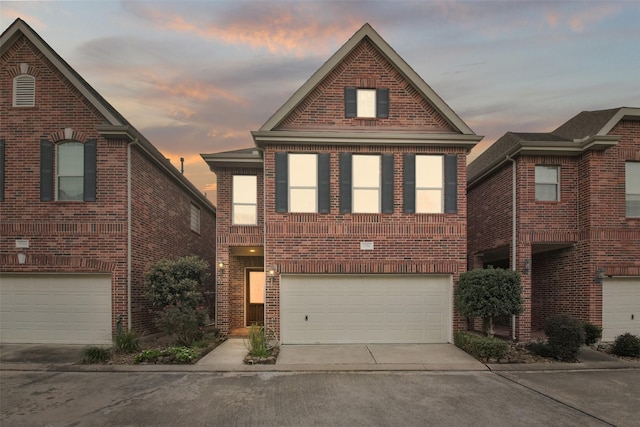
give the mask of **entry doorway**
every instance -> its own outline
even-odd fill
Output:
[[[265,289],[265,276],[264,269],[260,268],[247,268],[245,274],[246,292],[245,290],[246,300],[246,326],[250,326],[253,324],[264,325],[264,311]]]

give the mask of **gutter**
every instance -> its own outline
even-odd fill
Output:
[[[131,316],[132,312],[131,293],[132,294],[132,248],[132,202],[131,155],[131,147],[133,144],[137,144],[138,140],[134,139],[132,143],[127,145],[127,330],[131,332],[132,324]]]
[[[517,174],[517,166],[516,160],[509,155],[507,155],[504,161],[511,161],[512,165],[512,242],[511,246],[512,252],[511,256],[512,262],[512,270],[516,271],[517,261],[516,257],[517,255],[517,238],[516,234],[517,230],[517,196],[516,192]],[[512,339],[516,341],[516,316],[512,314]]]

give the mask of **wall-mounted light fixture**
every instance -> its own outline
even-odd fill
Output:
[[[224,273],[224,264],[223,260],[219,259],[217,264],[218,268],[218,271],[222,273],[223,271]]]
[[[268,269],[268,273],[271,286],[273,284],[276,271],[276,267],[274,265],[270,265]]]
[[[26,262],[26,254],[22,252],[18,252],[17,255],[18,263],[21,264],[25,264]]]
[[[522,272],[524,275],[528,275],[530,271],[531,267],[531,259],[528,258],[524,260],[524,264]]]
[[[595,284],[599,284],[601,285],[605,276],[605,269],[601,267],[599,268],[598,268],[595,276],[594,281]]]

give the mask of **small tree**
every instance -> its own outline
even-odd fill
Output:
[[[165,333],[176,334],[179,344],[190,345],[195,341],[202,338],[205,319],[204,309],[200,306],[204,300],[203,292],[205,282],[207,278],[209,266],[207,262],[195,256],[189,256],[171,260],[162,260],[153,265],[145,275],[147,290],[146,295],[157,312],[156,326]]]
[[[490,269],[478,269],[460,274],[455,294],[455,306],[457,311],[468,317],[481,317],[484,322],[485,331],[489,336],[493,336],[493,316],[520,314],[524,308],[521,293],[520,277],[517,272],[510,270],[488,268]]]

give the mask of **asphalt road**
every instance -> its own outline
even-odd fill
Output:
[[[251,374],[186,372],[167,373],[149,372],[40,372],[0,371],[0,426],[183,426],[475,426],[640,426],[638,406],[640,391],[640,370],[600,370],[564,372],[459,372],[255,373]]]

